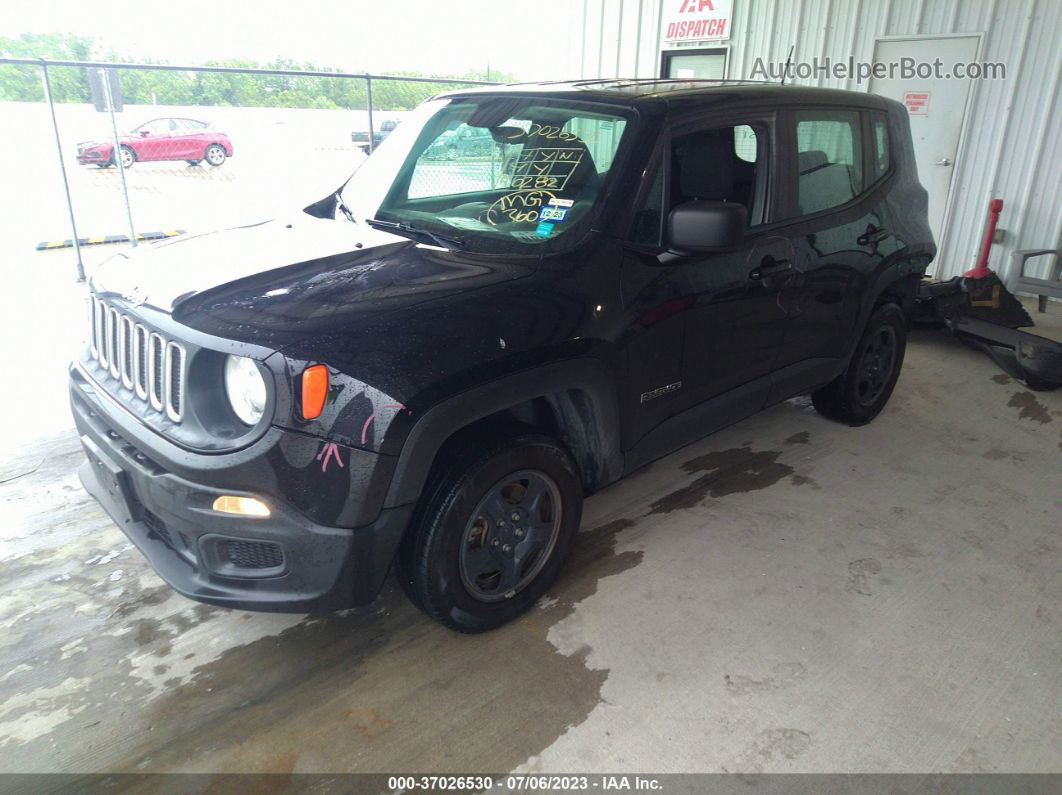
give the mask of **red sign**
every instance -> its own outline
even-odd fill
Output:
[[[919,92],[905,91],[903,97],[903,101],[907,108],[910,115],[928,115],[928,105],[930,96],[930,92]]]
[[[662,10],[662,44],[729,39],[733,7],[733,0],[665,0]]]

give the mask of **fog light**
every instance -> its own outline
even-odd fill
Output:
[[[268,517],[271,513],[269,506],[265,503],[255,498],[229,495],[224,495],[216,498],[213,504],[213,510],[224,513],[256,517]]]

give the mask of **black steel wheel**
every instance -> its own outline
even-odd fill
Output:
[[[872,421],[888,402],[900,373],[905,352],[907,322],[904,313],[896,304],[888,303],[877,308],[870,317],[845,371],[833,381],[812,393],[812,401],[817,411],[825,416],[856,427]]]
[[[880,325],[868,336],[862,340],[862,351],[859,361],[856,378],[856,393],[859,403],[864,406],[873,405],[890,383],[895,368],[896,346],[896,332],[890,324],[885,323]]]
[[[399,579],[409,596],[426,614],[455,630],[472,633],[486,631],[512,620],[532,606],[559,574],[581,517],[582,484],[570,455],[553,439],[518,427],[468,435],[444,449],[436,459],[442,464],[434,471],[397,558]]]
[[[506,476],[490,489],[473,512],[467,526],[459,557],[459,568],[463,585],[473,597],[486,603],[510,598],[534,580],[551,554],[559,534],[562,515],[562,506],[558,485],[548,474],[538,470],[524,470]]]

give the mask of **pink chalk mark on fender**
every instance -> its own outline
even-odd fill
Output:
[[[368,428],[375,418],[375,413],[369,416],[364,423],[361,433],[361,444],[365,446],[367,439]],[[395,408],[401,411],[409,411],[403,404],[387,404],[382,407],[385,408]]]
[[[321,468],[322,472],[326,472],[329,462],[334,458],[340,468],[344,467],[340,454],[338,445],[333,442],[324,443],[315,460],[322,461]]]

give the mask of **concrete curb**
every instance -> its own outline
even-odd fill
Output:
[[[130,237],[126,235],[111,235],[82,238],[78,238],[78,245],[85,246],[130,242]],[[184,234],[186,230],[169,230],[136,234],[136,241],[151,241],[164,239]],[[47,241],[38,243],[36,247],[37,251],[65,248],[73,248],[73,239],[68,239],[61,241]]]

